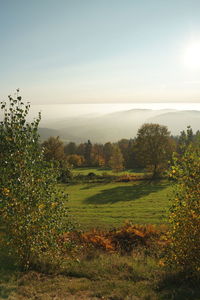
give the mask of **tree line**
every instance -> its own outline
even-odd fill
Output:
[[[93,144],[90,140],[84,143],[77,144],[73,142],[70,142],[66,144],[58,137],[51,137],[42,143],[45,159],[48,161],[54,161],[58,163],[62,169],[66,170],[73,167],[94,167],[111,168],[113,171],[118,172],[124,169],[145,168],[153,172],[153,176],[157,176],[161,172],[166,169],[168,165],[171,161],[173,152],[177,152],[181,155],[184,151],[184,147],[191,143],[195,144],[199,144],[200,138],[200,131],[194,132],[189,125],[186,130],[182,131],[179,136],[172,136],[166,126],[148,123],[141,126],[139,129],[136,137],[129,139],[122,139],[115,143],[108,142],[104,144],[96,143]]]

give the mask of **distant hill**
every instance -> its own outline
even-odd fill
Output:
[[[39,132],[40,137],[40,141],[43,142],[43,141],[48,139],[51,136],[57,137],[58,135],[64,142],[68,143],[67,142],[73,141],[77,143],[83,142],[82,141],[82,139],[75,136],[69,134],[63,130],[63,133],[62,130],[59,130],[47,128],[39,128],[38,132]]]
[[[48,137],[53,136],[57,136],[59,135],[59,131],[55,130],[56,129],[44,128],[39,128],[39,132],[40,138],[42,141],[48,139]]]
[[[148,119],[148,122],[152,122],[162,124],[168,126],[169,130],[174,134],[179,134],[181,130],[186,129],[187,126],[190,125],[194,131],[199,130],[200,128],[200,111],[186,110],[188,111],[179,111],[164,113]]]
[[[138,128],[145,123],[157,123],[168,126],[171,133],[177,135],[190,124],[194,131],[200,129],[200,111],[195,111],[189,110],[185,111],[181,111],[169,109],[160,110],[140,109],[131,109],[133,110],[122,111],[104,115],[96,116],[83,116],[76,118],[65,118],[54,120],[52,123],[49,119],[47,128],[40,128],[40,133],[42,141],[50,136],[58,136],[66,142],[73,141],[78,143],[83,142],[89,139],[93,142],[102,143],[109,141],[114,142],[122,138],[132,138],[136,136]]]

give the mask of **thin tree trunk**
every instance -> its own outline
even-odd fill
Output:
[[[157,176],[157,164],[155,164],[154,167],[153,174],[152,178],[156,178]]]

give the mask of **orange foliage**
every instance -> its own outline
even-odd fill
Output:
[[[85,248],[92,246],[96,249],[99,249],[107,252],[111,252],[130,253],[138,247],[143,247],[153,249],[160,249],[167,246],[169,242],[167,238],[167,227],[164,225],[157,226],[153,225],[133,225],[129,223],[120,228],[107,231],[93,230],[89,232],[76,232],[66,233],[63,238],[63,241],[68,241],[72,240],[78,244],[82,245]]]

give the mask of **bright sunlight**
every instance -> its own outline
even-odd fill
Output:
[[[193,43],[189,44],[185,51],[184,56],[184,63],[188,68],[195,69],[200,68],[200,41],[195,41],[197,42],[191,42]]]

